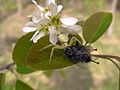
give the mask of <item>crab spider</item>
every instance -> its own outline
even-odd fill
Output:
[[[55,46],[51,49],[50,58],[49,56],[50,60],[49,58],[49,64],[51,62],[53,54],[55,49],[64,49],[64,52],[68,58],[69,58],[72,63],[76,64],[81,61],[82,62],[86,62],[87,63],[91,61],[95,63],[99,64],[99,62],[95,62],[94,60],[91,60],[91,57],[90,52],[95,50],[97,49],[88,49],[92,47],[88,46],[87,47],[87,43],[84,45],[83,46],[81,43],[76,37],[72,37],[71,36],[70,41],[69,43],[64,43],[61,45],[56,44],[58,45],[53,45]],[[48,45],[42,48],[39,52],[49,47],[54,46],[51,44],[49,45]],[[73,43],[75,42],[76,42],[74,46]],[[80,44],[82,45],[80,45],[78,44]]]
[[[77,38],[73,36],[73,37],[70,38],[70,42],[68,43],[64,43],[61,45],[56,44],[58,45],[56,45],[50,44],[46,46],[41,49],[40,49],[39,53],[40,52],[43,50],[52,46],[54,46],[51,50],[49,62],[50,63],[52,59],[53,54],[55,49],[64,49],[68,46],[71,46],[72,45],[74,41],[79,41],[77,42],[81,43]]]

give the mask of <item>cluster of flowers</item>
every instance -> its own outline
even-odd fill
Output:
[[[68,42],[68,36],[69,34],[73,34],[75,35],[80,33],[81,31],[81,27],[75,23],[79,22],[78,21],[78,19],[73,17],[60,17],[60,15],[59,15],[63,8],[63,6],[61,5],[57,5],[55,2],[55,0],[48,0],[48,5],[44,8],[37,4],[38,3],[34,0],[31,1],[37,6],[37,7],[39,11],[38,12],[31,15],[31,21],[28,22],[23,29],[24,32],[31,32],[36,31],[34,35],[32,36],[31,41],[33,41],[35,43],[42,37],[46,36],[44,35],[49,35],[49,39],[50,43],[52,43],[54,46],[58,41],[63,42]]]

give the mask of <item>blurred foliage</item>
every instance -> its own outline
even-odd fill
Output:
[[[16,5],[18,5],[17,0],[0,0],[0,10],[1,16],[0,14],[0,19],[3,19],[3,17],[7,16],[11,13],[16,11],[18,6]],[[31,0],[21,0],[22,2],[22,6],[25,7],[25,5],[31,2]]]
[[[59,4],[64,4],[62,5],[66,8],[68,8],[72,1],[72,4],[74,2],[79,3],[80,1],[81,5],[81,6],[79,7],[84,6],[85,12],[87,9],[88,14],[89,13],[92,11],[94,11],[98,8],[104,8],[106,3],[110,3],[112,1],[110,0],[99,0],[101,1],[97,0],[57,0],[55,1]],[[0,10],[1,16],[0,14],[0,19],[3,19],[3,17],[7,16],[11,13],[17,10],[18,6],[17,0],[0,0]],[[32,3],[31,0],[20,0],[22,4],[22,7],[24,7],[28,5],[30,3]],[[38,2],[45,4],[45,0],[35,0]],[[120,1],[118,0],[117,9],[120,9],[120,2],[119,4]]]
[[[101,1],[97,0],[85,0],[84,2],[83,0],[86,10],[88,10],[88,14],[89,13],[97,9],[98,8],[103,8],[105,5],[105,0],[99,0]]]
[[[104,7],[107,1],[108,2],[110,1],[108,0],[99,0],[101,1],[97,0],[57,0],[55,1],[59,4],[64,4],[62,5],[66,8],[70,7],[68,6],[72,4],[70,3],[79,3],[80,1],[81,5],[80,3],[81,6],[79,7],[84,6],[84,9],[88,11],[88,13],[92,11],[97,9],[98,8],[104,8]],[[18,4],[17,0],[0,0],[0,10],[1,16],[0,14],[0,19],[3,19],[3,17],[7,16],[11,13],[17,10],[18,6]],[[31,0],[20,0],[23,8],[29,4],[30,3],[32,3]],[[45,0],[36,0],[37,2],[45,4]],[[118,10],[120,6],[119,2],[117,6],[118,8]]]

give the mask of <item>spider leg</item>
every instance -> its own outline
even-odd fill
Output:
[[[75,40],[79,42],[80,43],[81,43],[77,38],[73,36],[70,40],[69,46],[71,46],[74,42]]]
[[[41,49],[40,49],[39,53],[40,52],[45,49],[52,46],[52,44],[48,45],[44,47]]]
[[[55,49],[64,49],[64,47],[63,46],[55,45],[57,46],[53,47],[51,51],[49,63],[51,62],[53,54]]]
[[[100,63],[95,61],[96,60],[91,60],[91,62],[98,64]]]

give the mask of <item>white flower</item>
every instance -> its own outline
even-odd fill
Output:
[[[32,15],[29,16],[32,17],[32,21],[27,23],[25,27],[23,29],[24,32],[31,32],[36,31],[34,35],[32,36],[31,41],[33,41],[35,44],[37,41],[37,40],[46,35],[45,34],[45,33],[41,31],[40,30],[41,25],[44,25],[50,22],[50,20],[49,16],[53,16],[57,14],[62,10],[63,6],[61,5],[56,6],[58,5],[55,3],[55,0],[49,0],[48,3],[49,7],[49,11],[46,12],[44,8],[37,4],[38,3],[34,0],[31,1],[38,7],[39,11],[38,13],[35,13]],[[49,35],[50,33],[49,37],[51,38],[49,38],[51,43],[54,44],[56,44],[58,40],[57,37],[57,32],[54,26],[49,26],[48,31],[49,29]]]
[[[62,5],[58,5],[57,7],[57,3],[56,5],[55,0],[48,0],[48,11],[46,12],[44,8],[37,4],[38,3],[34,0],[31,1],[37,6],[39,10],[45,14],[45,19],[46,17],[49,21],[50,20],[50,16],[54,16],[58,14],[60,11],[61,13],[61,11],[63,7]],[[48,31],[49,29],[49,39],[52,44],[56,44],[58,40],[57,37],[57,31],[55,27],[54,28],[54,24],[53,26],[49,26]],[[37,20],[33,20],[36,21],[37,23]]]
[[[49,40],[54,46],[58,41],[59,40],[61,42],[68,42],[68,35],[71,34],[79,34],[80,31],[81,33],[81,27],[75,24],[79,21],[78,20],[77,18],[70,17],[64,18],[60,18],[58,14],[62,11],[63,6],[61,5],[57,5],[55,2],[55,0],[48,0],[48,4],[47,8],[43,8],[42,6],[38,5],[36,1],[34,0],[31,1],[38,7],[39,11],[38,13],[35,13],[29,16],[30,18],[31,16],[32,21],[28,22],[23,29],[24,32],[31,32],[35,31],[35,33],[30,40],[34,42],[35,43],[41,38],[45,36],[47,34],[49,34]],[[43,30],[47,30],[49,32],[47,32]]]

